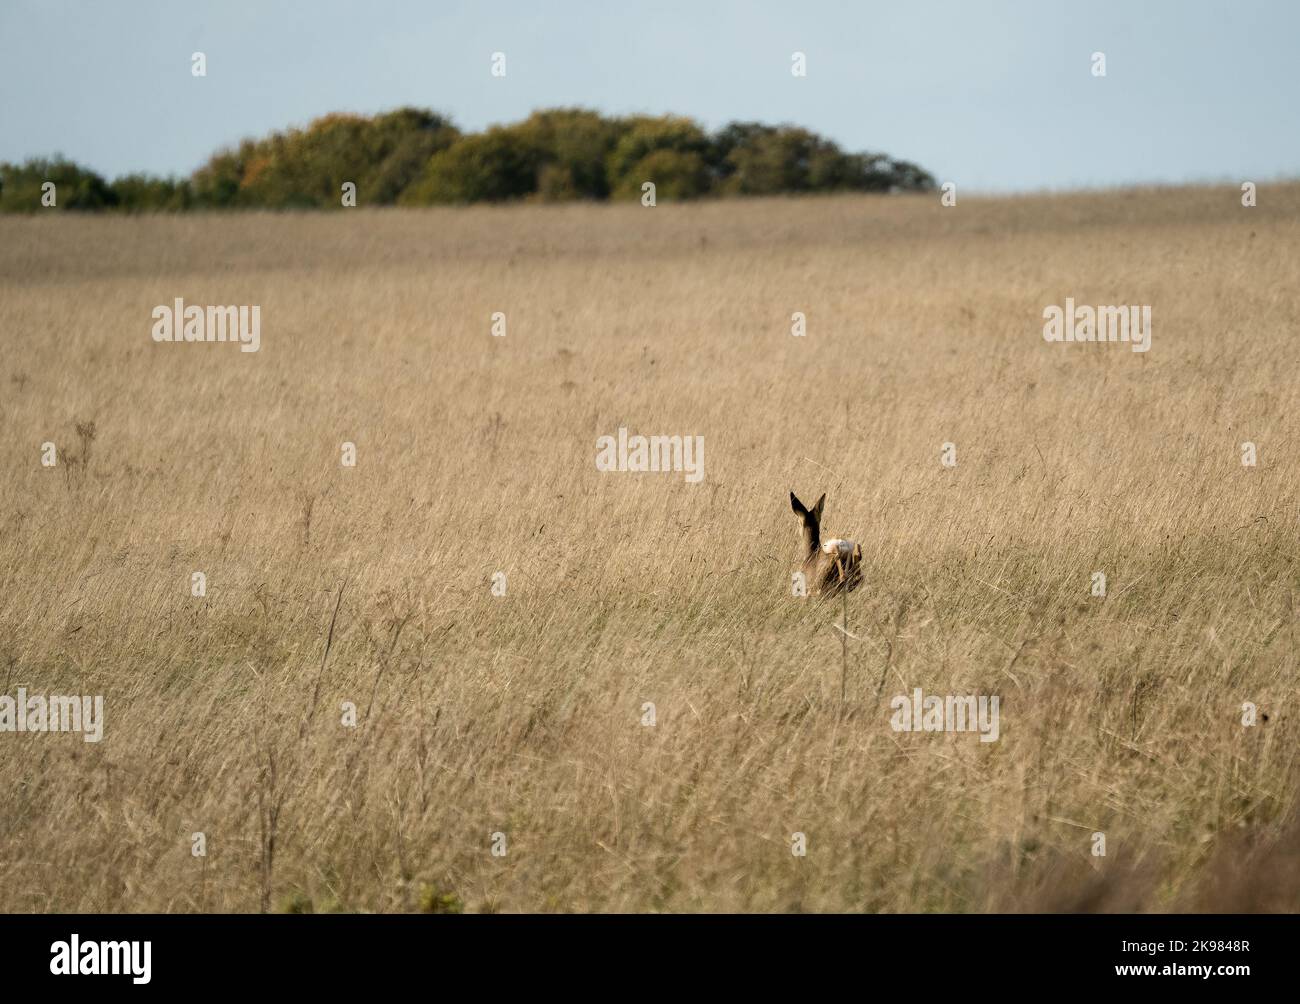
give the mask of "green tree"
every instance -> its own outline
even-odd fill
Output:
[[[665,116],[661,117],[639,117],[627,120],[625,130],[606,160],[611,194],[624,198],[640,198],[643,182],[654,182],[658,193],[671,198],[688,198],[705,194],[712,184],[707,162],[712,147],[708,135],[693,121],[682,117]]]
[[[402,109],[374,120],[368,140],[374,151],[371,165],[358,182],[359,189],[368,203],[386,205],[395,204],[402,192],[418,179],[432,156],[439,151],[447,149],[461,134],[447,119],[419,109]]]
[[[280,208],[340,207],[344,182],[356,184],[359,204],[391,204],[419,176],[432,156],[451,145],[459,135],[446,119],[421,109],[405,108],[370,118],[347,114],[326,115],[312,122],[307,128],[274,134],[260,141],[244,141],[237,150],[220,152],[194,176],[195,199],[206,205],[244,205]]]
[[[531,194],[537,190],[539,165],[544,161],[540,150],[515,130],[497,127],[485,133],[464,136],[430,158],[421,177],[404,191],[399,201],[407,205],[453,204],[518,199]]]
[[[255,146],[252,140],[244,140],[238,148],[220,151],[194,173],[191,184],[195,205],[201,208],[223,208],[251,204],[251,200],[242,197],[241,188],[246,166],[253,154]]]
[[[534,112],[525,122],[509,128],[517,132],[522,142],[536,151],[539,158],[537,192],[542,199],[549,201],[572,199],[606,199],[611,191],[606,169],[607,159],[626,130],[621,121],[602,118],[597,112],[573,108]]]
[[[47,181],[55,184],[55,209],[95,210],[113,207],[117,200],[110,185],[100,176],[58,155],[53,158],[33,158],[20,165],[0,162],[0,212],[33,212],[45,208],[42,204],[43,186]]]
[[[137,173],[116,178],[112,184],[118,209],[128,212],[179,211],[190,208],[194,201],[189,180],[182,179],[159,178]]]

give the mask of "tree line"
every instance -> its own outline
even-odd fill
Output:
[[[673,116],[608,117],[586,109],[544,109],[517,123],[465,134],[445,117],[425,109],[404,108],[377,115],[329,114],[302,128],[279,132],[217,152],[189,177],[167,178],[135,173],[110,180],[61,157],[32,159],[20,165],[0,162],[0,211],[25,212],[53,203],[57,208],[135,212],[251,208],[284,209],[339,207],[344,204],[344,185],[354,185],[356,205],[421,206],[526,200],[552,202],[641,198],[645,182],[653,182],[657,198],[680,200],[711,196],[930,190],[934,177],[916,165],[881,154],[844,152],[833,142],[797,126],[736,122],[711,133],[689,118]]]

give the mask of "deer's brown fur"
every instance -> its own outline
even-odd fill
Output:
[[[826,497],[824,492],[810,510],[791,491],[790,500],[792,509],[801,522],[799,551],[797,556],[801,563],[796,570],[804,573],[808,595],[825,597],[837,595],[842,591],[851,591],[861,583],[861,546],[848,541],[836,541],[837,546],[828,551],[822,547],[821,520]]]

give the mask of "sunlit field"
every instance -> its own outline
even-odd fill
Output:
[[[71,733],[0,733],[0,908],[9,911],[860,911],[1283,910],[1300,902],[1297,617],[1300,499],[1300,185],[1262,186],[1255,209],[1228,186],[940,202],[938,194],[617,205],[124,217],[57,213],[0,220],[0,693],[103,695],[102,741]],[[798,536],[789,491],[810,502],[826,491],[825,533],[861,543],[864,583],[843,602],[791,595]],[[175,301],[261,306],[260,348],[153,341],[151,310]],[[1076,303],[1151,305],[1151,347],[1045,342],[1043,310]],[[597,470],[596,439],[619,432],[704,437],[704,476]],[[1001,734],[894,731],[890,700],[924,694],[998,696]]]

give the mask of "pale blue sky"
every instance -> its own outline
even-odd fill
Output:
[[[374,112],[408,104],[441,110],[465,130],[520,119],[538,107],[582,105],[602,112],[686,113],[712,128],[734,119],[800,123],[850,149],[879,151],[910,160],[970,190],[1017,190],[1199,180],[1255,180],[1300,175],[1300,2],[1285,0],[937,0],[630,3],[569,0],[518,2],[195,0],[0,0],[0,161],[60,152],[110,177],[130,171],[188,174],[219,147],[335,111]],[[808,77],[792,78],[789,59],[795,49],[807,53]],[[190,76],[190,53],[207,53],[208,77]],[[506,52],[507,77],[489,76],[490,53]],[[1107,77],[1090,75],[1090,54],[1106,52]]]

